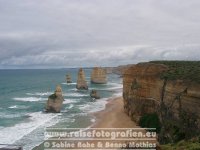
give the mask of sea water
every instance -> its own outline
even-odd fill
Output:
[[[99,111],[104,109],[108,98],[114,96],[121,95],[122,82],[118,75],[110,74],[108,76],[108,83],[99,85],[90,83],[90,77],[91,69],[84,69],[89,87],[89,91],[81,91],[76,89],[76,84],[78,69],[55,69],[33,70],[0,70],[0,144],[18,144],[23,146],[24,150],[30,150],[41,143],[44,139],[44,131],[45,127],[73,128],[88,127],[95,122],[95,118],[90,114],[93,112]],[[43,111],[49,95],[50,95],[54,92],[55,88],[58,83],[62,87],[64,99],[65,99],[61,113],[44,113]],[[90,97],[90,89],[97,89],[102,99],[94,100]],[[72,83],[68,84],[66,82],[66,74],[70,72],[72,79]]]

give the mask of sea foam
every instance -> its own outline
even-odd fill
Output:
[[[57,116],[57,114],[47,114],[40,112],[34,112],[36,113],[32,113],[28,114],[30,117],[28,122],[24,122],[11,127],[7,127],[2,129],[0,129],[0,143],[3,144],[12,144],[16,141],[20,139],[24,136],[30,133],[34,130],[38,128],[39,126],[44,125],[44,124]]]
[[[37,101],[48,100],[46,98],[36,97],[24,97],[20,98],[16,97],[18,98],[13,98],[14,100],[19,101],[23,101],[32,102]]]

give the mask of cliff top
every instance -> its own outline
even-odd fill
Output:
[[[164,65],[168,66],[169,70],[161,74],[161,78],[171,80],[181,80],[190,81],[198,83],[200,83],[200,61],[151,61],[150,63],[160,64],[164,64]]]

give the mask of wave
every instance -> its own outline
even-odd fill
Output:
[[[78,84],[74,82],[72,83],[62,83],[60,84],[67,85],[74,85]]]
[[[19,101],[31,102],[40,101],[47,100],[47,98],[35,97],[24,97],[20,98],[16,97],[18,98],[13,98],[14,100]]]
[[[14,108],[18,108],[17,105],[14,105],[7,108],[12,108],[10,109]]]
[[[26,95],[35,96],[48,96],[54,93],[52,92],[38,92],[34,93],[26,93]]]
[[[69,109],[73,108],[74,105],[72,104],[70,104],[68,108]]]
[[[38,128],[39,126],[43,125],[57,116],[57,114],[47,114],[40,112],[37,112],[28,114],[30,117],[28,122],[24,122],[16,125],[12,127],[8,127],[0,129],[0,134],[1,144],[12,144],[16,141],[21,139],[24,136],[30,133],[34,130]]]
[[[74,97],[79,97],[88,96],[88,94],[81,93],[75,92],[77,93],[63,93],[63,96]]]
[[[113,94],[113,97],[119,97],[123,95],[122,92],[117,93]]]
[[[25,109],[29,108],[29,106],[21,105],[13,105],[7,108],[14,109]]]
[[[115,90],[122,89],[123,88],[122,84],[121,86],[112,87],[108,88],[103,89],[105,90]]]
[[[9,114],[5,112],[0,112],[0,118],[5,118],[7,119],[18,118],[26,115],[22,113],[16,113],[18,114],[14,113],[15,114],[11,113]]]
[[[95,102],[89,102],[83,105],[79,105],[79,109],[83,111],[83,112],[90,113],[99,111],[104,110],[107,103],[107,98],[102,98],[104,99],[99,99]]]
[[[76,103],[77,101],[76,100],[66,99],[63,101],[63,104]]]
[[[93,123],[96,122],[96,119],[92,118],[90,121]]]

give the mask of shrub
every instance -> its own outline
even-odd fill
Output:
[[[156,128],[156,132],[159,133],[161,128],[161,124],[158,116],[156,113],[151,113],[153,114],[146,114],[141,117],[139,121],[139,125],[144,128]]]

